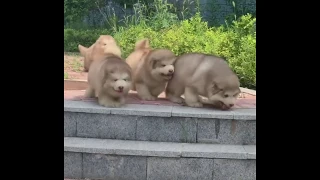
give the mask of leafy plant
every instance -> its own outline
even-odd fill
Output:
[[[110,34],[115,38],[122,50],[123,54],[123,58],[127,57],[133,50],[136,41],[143,38],[149,38],[151,46],[154,48],[166,48],[171,50],[177,55],[189,52],[198,52],[210,54],[215,54],[226,59],[230,66],[238,75],[242,86],[255,89],[256,81],[256,30],[255,25],[256,19],[249,14],[240,17],[236,20],[232,21],[231,25],[226,28],[222,26],[218,27],[209,27],[207,22],[202,20],[200,13],[196,13],[193,17],[182,21],[179,21],[161,29],[156,28],[145,22],[138,23],[137,25],[130,25],[127,27],[119,27],[117,31],[99,30],[83,30],[65,29],[65,51],[78,51],[77,46],[79,43],[88,47],[97,39],[100,34]]]

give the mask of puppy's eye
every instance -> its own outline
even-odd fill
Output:
[[[114,81],[117,81],[117,79],[114,79]]]
[[[160,66],[165,67],[167,65],[162,65]]]
[[[224,95],[225,98],[229,97],[229,95],[225,94],[227,95]]]
[[[122,79],[125,81],[127,81],[127,79]]]
[[[107,45],[105,42],[104,45]]]

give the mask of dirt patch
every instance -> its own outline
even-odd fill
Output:
[[[87,73],[85,72],[83,72],[83,57],[78,53],[66,53],[65,51],[64,56],[64,79],[75,79],[86,80],[87,78]]]

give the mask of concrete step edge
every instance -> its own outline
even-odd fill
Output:
[[[97,102],[89,101],[80,101],[64,100],[64,111],[69,112],[95,113],[104,114],[132,115],[137,116],[144,116],[167,117],[186,117],[205,118],[224,119],[247,120],[256,120],[256,109],[237,109],[226,111],[217,110],[213,109],[205,108],[194,108],[182,106],[172,106],[150,105],[128,104],[123,107],[119,108],[108,108],[98,105]]]
[[[231,145],[211,144],[189,143],[156,142],[144,141],[121,140],[103,139],[86,138],[70,137],[64,137],[64,151],[67,152],[92,153],[111,155],[143,156],[164,157],[178,157],[197,158],[232,159],[256,159],[256,145]]]

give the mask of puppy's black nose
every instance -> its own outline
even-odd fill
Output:
[[[173,73],[173,69],[172,71],[170,68],[169,73]]]
[[[124,87],[122,86],[117,87],[120,89],[118,90],[123,90]]]
[[[233,104],[229,104],[230,107],[233,107],[235,105]]]

